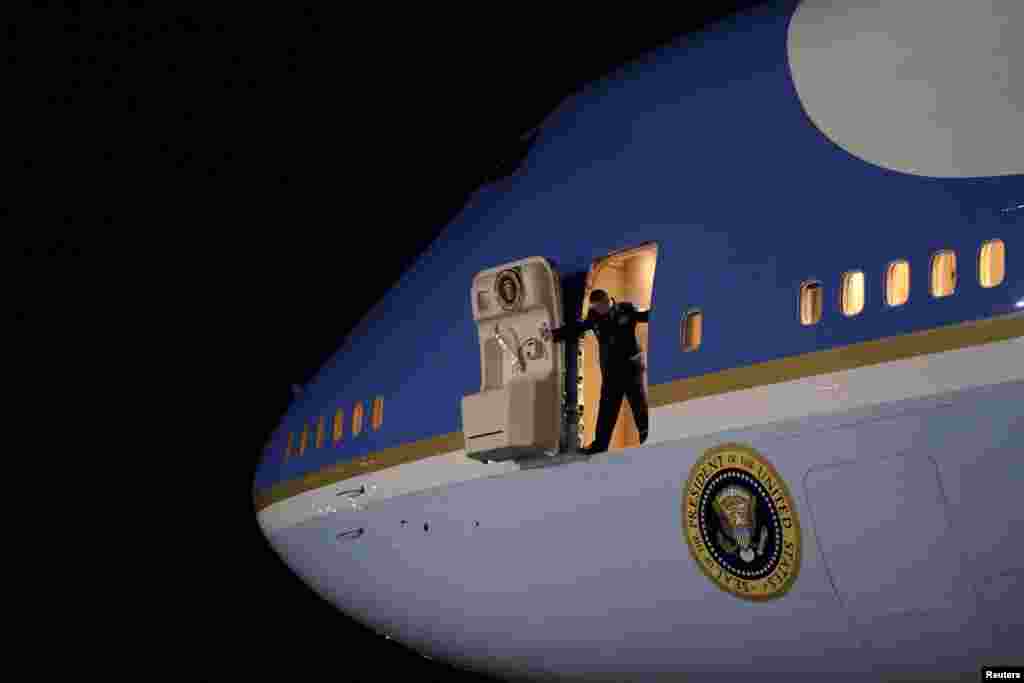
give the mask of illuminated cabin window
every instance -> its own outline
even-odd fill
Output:
[[[864,309],[865,297],[865,279],[863,271],[854,271],[846,273],[842,277],[841,288],[841,309],[844,315],[848,317],[853,317],[861,313]]]
[[[932,259],[931,272],[931,292],[933,297],[940,298],[952,295],[955,291],[957,282],[956,261],[955,253],[950,250],[943,250],[935,254]]]
[[[383,397],[378,397],[374,400],[371,421],[372,427],[374,431],[379,430],[382,424],[383,418]]]
[[[684,352],[695,351],[700,347],[702,339],[702,311],[696,310],[687,313],[684,317],[681,324],[681,347]]]
[[[285,454],[285,458],[286,462],[293,454],[294,442],[294,433],[289,431],[288,436],[288,440]]]
[[[892,307],[904,305],[908,300],[910,288],[910,270],[909,263],[904,260],[892,262],[888,267],[886,277],[886,301],[887,305]]]
[[[981,248],[979,258],[979,280],[982,287],[987,288],[997,287],[1005,280],[1005,246],[1002,240],[996,239],[984,243]]]
[[[308,429],[308,424],[304,424],[303,429],[300,440],[298,456],[302,456],[306,448],[308,437],[309,427]]]
[[[362,402],[358,402],[353,409],[352,422],[352,432],[353,436],[357,436],[362,432],[364,411]]]
[[[807,326],[817,324],[820,320],[822,315],[823,301],[823,288],[820,282],[814,281],[804,283],[801,287],[799,307],[801,324]]]
[[[334,418],[332,434],[332,441],[336,447],[341,441],[343,437],[343,429],[344,423],[343,418],[344,416],[343,411],[340,407],[336,412]]]
[[[320,416],[318,420],[317,430],[316,437],[316,449],[322,448],[326,432],[325,425],[325,420],[324,416]]]

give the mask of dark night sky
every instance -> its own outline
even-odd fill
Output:
[[[457,213],[474,189],[518,155],[520,138],[576,89],[650,50],[752,2],[703,2],[665,16],[636,16],[590,9],[571,18],[493,9],[412,16],[398,7],[377,17],[300,4],[226,5],[223,11],[137,10],[93,24],[73,11],[24,22],[8,32],[20,81],[39,108],[30,122],[50,132],[19,156],[28,216],[48,229],[27,231],[26,250],[33,273],[43,264],[61,277],[39,278],[20,317],[28,322],[95,325],[96,301],[112,302],[115,318],[143,321],[119,340],[137,356],[142,336],[160,340],[135,368],[146,375],[177,375],[173,401],[189,432],[184,474],[196,516],[182,554],[204,557],[187,593],[201,617],[180,633],[177,658],[195,662],[196,680],[235,680],[252,673],[287,680],[378,681],[417,673],[416,681],[487,681],[426,660],[346,619],[295,578],[262,540],[251,508],[251,480],[262,445],[289,403],[291,383],[307,381],[362,316]],[[42,37],[59,40],[61,50],[42,49]],[[20,213],[13,206],[4,210],[13,226]]]

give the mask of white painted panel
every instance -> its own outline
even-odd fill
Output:
[[[950,522],[941,491],[937,467],[930,458],[923,456],[903,456],[876,452],[877,459],[867,458],[851,463],[814,468],[806,476],[806,485],[815,531],[836,589],[845,606],[861,619],[935,608],[939,605],[952,605],[959,562],[954,539],[950,537]]]
[[[687,680],[729,680],[753,669],[773,680],[780,674],[821,674],[807,680],[887,680],[950,680],[950,672],[976,673],[979,661],[1013,661],[1022,622],[1020,611],[999,601],[1018,597],[1012,573],[993,575],[992,554],[964,552],[979,526],[991,522],[982,489],[965,485],[944,505],[957,513],[937,523],[938,475],[954,481],[968,471],[987,470],[990,479],[1002,479],[1013,462],[990,455],[1019,451],[1022,382],[1013,382],[825,416],[805,416],[764,429],[755,427],[596,456],[587,462],[461,482],[438,489],[392,497],[366,508],[366,537],[343,546],[331,538],[356,517],[330,514],[279,532],[271,540],[298,573],[347,612],[434,656],[477,662],[497,671],[544,670],[595,680],[651,682],[680,679],[680,672],[700,674]],[[681,487],[699,454],[725,440],[748,443],[774,464],[794,496],[804,532],[804,554],[798,581],[784,598],[753,604],[717,589],[692,561],[681,533]],[[809,470],[848,461],[865,468],[858,473],[851,468],[810,492],[836,508],[845,501],[848,519],[833,510],[838,525],[827,534],[814,534],[816,498],[809,498],[802,478]],[[856,617],[852,624],[826,573],[837,552],[846,555],[836,568]],[[1006,567],[1019,566],[1021,545],[1010,538],[995,547]],[[899,466],[883,462],[886,453],[910,453]],[[1004,517],[1019,523],[1020,507],[1009,504]],[[927,563],[923,585],[911,565]],[[981,599],[970,592],[989,576]],[[893,605],[904,611],[882,617]]]
[[[970,177],[1010,175],[1024,172],[1024,53],[1024,1],[1007,0],[804,0],[789,23],[788,54],[794,86],[807,114],[824,135],[851,154],[873,164],[904,173],[933,177]]]
[[[1024,337],[996,343],[903,360],[686,401],[657,409],[652,413],[650,443],[706,434],[753,425],[764,425],[805,415],[821,415],[978,386],[983,386],[1024,378]]]
[[[432,489],[482,477],[497,476],[518,471],[518,466],[512,462],[484,464],[467,457],[461,449],[456,451],[351,478],[331,485],[303,493],[270,506],[259,513],[260,524],[266,533],[296,525],[310,519],[336,513],[340,511],[360,509],[372,506],[373,502],[389,498]],[[366,494],[356,496],[337,496],[338,491],[356,490],[365,486]]]

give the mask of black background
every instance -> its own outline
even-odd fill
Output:
[[[2,209],[9,236],[16,234],[17,320],[39,334],[59,371],[102,371],[77,387],[115,389],[122,405],[158,401],[166,443],[147,442],[151,459],[130,461],[157,480],[171,474],[177,563],[185,565],[175,580],[188,625],[174,631],[175,659],[193,669],[187,680],[380,680],[455,681],[485,680],[427,660],[347,619],[293,576],[262,538],[253,512],[250,483],[263,445],[291,399],[290,385],[308,381],[360,318],[456,214],[479,185],[513,172],[525,149],[523,137],[571,93],[630,60],[754,2],[701,2],[665,16],[623,14],[624,6],[583,6],[572,16],[549,16],[546,9],[499,5],[410,12],[400,5],[375,13],[293,3],[226,5],[219,9],[63,8],[40,3],[6,33],[11,143],[6,158],[16,180]],[[85,363],[75,353],[94,346],[106,353]],[[113,380],[114,367],[127,366],[127,378]]]

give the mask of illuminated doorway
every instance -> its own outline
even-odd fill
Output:
[[[631,302],[641,311],[651,308],[655,270],[657,258],[657,244],[649,243],[637,247],[613,253],[594,261],[587,278],[581,317],[585,317],[589,307],[589,294],[595,289],[603,289],[618,302]],[[595,436],[598,406],[600,402],[601,376],[598,344],[594,335],[588,333],[580,340],[578,372],[579,376],[578,406],[582,413],[580,439],[582,447],[591,444]],[[639,445],[639,433],[628,401],[623,399],[609,446],[610,451]],[[644,363],[643,379],[646,391],[648,382],[648,323],[637,323],[637,337]]]

